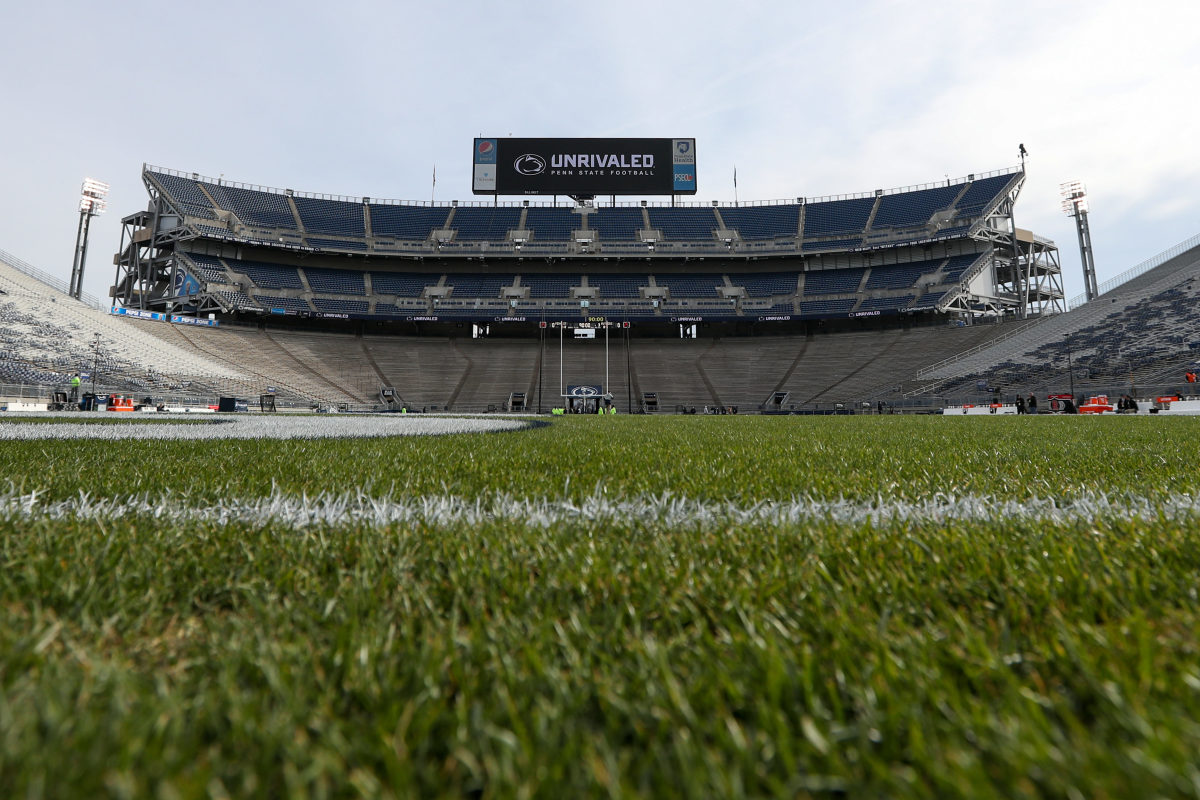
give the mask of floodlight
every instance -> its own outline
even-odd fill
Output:
[[[1088,219],[1089,207],[1086,188],[1080,181],[1071,181],[1060,184],[1060,193],[1062,197],[1062,209],[1065,214],[1074,218],[1076,222],[1082,268],[1084,276],[1086,300],[1090,302],[1098,295],[1098,291]]]
[[[102,214],[106,208],[106,197],[110,185],[87,177],[82,183],[79,210],[94,215]]]
[[[85,178],[81,186],[79,205],[80,216],[68,295],[77,299],[81,298],[83,276],[86,259],[90,222],[91,218],[104,212],[106,208],[106,197],[110,185],[91,178]]]
[[[1085,185],[1078,181],[1073,181],[1060,184],[1060,193],[1062,197],[1062,211],[1069,216],[1074,216],[1080,212],[1087,213],[1089,209]]]

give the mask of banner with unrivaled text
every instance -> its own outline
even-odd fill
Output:
[[[473,155],[473,193],[498,195],[511,194],[563,195],[567,196],[696,194],[696,139],[617,138],[475,138]]]

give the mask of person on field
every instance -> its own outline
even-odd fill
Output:
[[[70,382],[70,394],[69,401],[73,403],[78,401],[79,389],[81,382],[80,374],[77,372],[72,375]]]
[[[1024,415],[1026,412],[1025,402],[1023,398],[1018,395],[1015,401],[1016,413],[1019,415]]]
[[[1028,397],[1026,404],[1026,410],[1028,414],[1037,414],[1037,397],[1031,392]]]

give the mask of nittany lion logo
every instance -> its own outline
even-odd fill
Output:
[[[538,175],[545,171],[546,167],[546,160],[537,154],[525,154],[518,157],[513,163],[514,170],[521,175],[530,176]]]

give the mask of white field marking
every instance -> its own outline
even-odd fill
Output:
[[[81,439],[108,440],[176,440],[356,438],[512,431],[527,427],[528,423],[520,420],[476,417],[469,418],[387,414],[383,415],[263,415],[247,416],[231,415],[192,417],[185,423],[172,424],[160,416],[144,421],[135,416],[86,422],[77,415],[69,415],[75,422],[23,424],[20,420],[7,423],[0,417],[0,440]]]
[[[803,497],[741,505],[731,502],[712,502],[668,495],[610,499],[601,490],[583,499],[518,498],[502,493],[472,499],[454,496],[373,497],[361,492],[296,496],[277,491],[263,498],[230,498],[199,506],[172,494],[104,498],[84,494],[66,501],[43,501],[37,492],[24,494],[12,489],[0,496],[0,518],[114,520],[126,517],[151,517],[172,522],[275,524],[297,529],[344,525],[476,525],[497,522],[544,528],[567,524],[605,525],[619,527],[637,524],[673,529],[718,529],[733,525],[787,528],[825,522],[847,525],[887,526],[891,524],[973,522],[1079,523],[1100,520],[1183,520],[1193,523],[1200,517],[1200,497],[1178,494],[1155,498],[1086,492],[1074,498],[1036,498],[1017,500],[980,495],[957,496],[940,494],[917,500],[878,497],[870,501]]]

